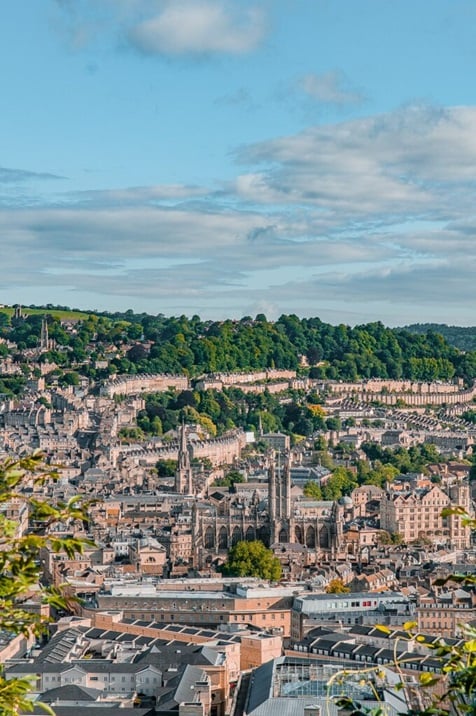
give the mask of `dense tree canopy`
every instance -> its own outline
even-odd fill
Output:
[[[274,323],[261,314],[254,319],[247,317],[240,320],[203,321],[197,316],[166,317],[161,314],[154,316],[128,311],[124,313],[91,315],[78,321],[76,331],[68,332],[57,318],[45,309],[45,314],[35,313],[23,319],[3,318],[0,324],[0,334],[16,342],[20,349],[33,348],[38,345],[43,315],[47,317],[50,336],[57,347],[50,356],[72,366],[94,351],[100,359],[104,344],[129,347],[113,359],[110,369],[120,373],[157,372],[199,374],[205,372],[251,370],[272,367],[296,370],[303,355],[310,365],[311,376],[332,379],[354,380],[374,377],[419,380],[448,380],[458,375],[469,381],[476,377],[476,350],[466,342],[464,353],[446,340],[431,326],[418,332],[402,329],[391,329],[378,322],[352,327],[343,324],[336,326],[322,322],[319,318],[300,318],[295,315],[283,315]],[[476,330],[460,329],[472,332],[472,340],[476,346]]]
[[[476,351],[476,329],[473,327],[449,326],[445,324],[424,323],[422,324],[413,324],[405,327],[405,330],[422,335],[430,331],[440,335],[450,344],[464,351]]]
[[[374,466],[375,469],[382,471],[382,466],[393,466],[397,472],[405,474],[411,472],[419,472],[424,471],[426,465],[430,463],[436,463],[440,461],[441,456],[438,450],[434,445],[427,443],[419,445],[414,445],[407,449],[403,447],[398,447],[394,449],[385,448],[375,442],[361,444],[362,449]],[[386,477],[392,479],[391,473],[387,471],[382,472]]]
[[[223,568],[223,573],[229,576],[247,577],[246,576],[262,578],[268,580],[276,581],[280,579],[282,574],[281,564],[270,549],[267,549],[263,543],[259,540],[249,541],[239,541],[229,552],[228,559]]]

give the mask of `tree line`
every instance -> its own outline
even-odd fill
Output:
[[[257,370],[273,367],[284,369],[300,369],[304,362],[311,377],[324,379],[353,381],[372,378],[405,379],[418,381],[449,380],[459,376],[469,383],[476,377],[476,350],[461,351],[432,328],[418,333],[405,329],[387,328],[380,321],[352,327],[342,324],[335,326],[316,318],[300,318],[295,315],[283,315],[276,321],[269,321],[263,314],[238,320],[204,321],[197,316],[166,317],[162,315],[135,314],[131,311],[121,314],[93,314],[78,321],[74,331],[68,331],[59,319],[54,317],[45,310],[50,336],[54,341],[54,347],[42,357],[64,366],[84,364],[82,371],[94,378],[103,375],[94,362],[104,357],[111,346],[120,348],[115,356],[110,355],[106,373],[137,373],[144,372],[185,373],[193,377],[203,373]],[[19,351],[37,346],[41,330],[42,314],[35,314],[18,320],[2,314],[0,318],[0,336],[15,342]]]

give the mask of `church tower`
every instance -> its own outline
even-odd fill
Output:
[[[184,424],[181,425],[179,436],[179,444],[177,470],[175,476],[175,493],[190,495],[193,494],[193,483],[192,478],[193,474],[191,462],[191,451],[187,442],[186,429]]]
[[[49,350],[49,343],[48,324],[46,318],[47,317],[43,317],[41,325],[40,344],[40,350]]]
[[[288,452],[285,456],[281,479],[282,485],[282,515],[283,519],[289,522],[291,518],[291,462],[290,453]]]
[[[274,452],[273,452],[270,459],[268,471],[268,479],[269,483],[268,490],[268,510],[270,525],[270,544],[276,543],[276,520],[277,516],[276,513],[277,502],[276,477],[276,472],[274,460]]]
[[[282,541],[291,541],[293,532],[292,525],[291,480],[291,464],[289,452],[285,455],[284,464],[281,464],[282,456],[278,453],[278,462],[277,467],[273,453],[271,460],[268,475],[269,484],[268,491],[268,509],[270,524],[270,544]]]

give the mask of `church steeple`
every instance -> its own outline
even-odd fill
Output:
[[[43,317],[41,325],[40,344],[40,350],[49,350],[49,342],[48,325],[46,317]]]
[[[175,491],[178,493],[191,495],[193,492],[192,472],[190,448],[187,442],[186,428],[183,422],[179,432],[179,443],[177,469],[175,476]]]

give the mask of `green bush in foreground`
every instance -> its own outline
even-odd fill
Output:
[[[67,609],[71,601],[58,587],[40,585],[41,566],[39,557],[41,548],[47,547],[55,552],[65,552],[70,558],[81,552],[88,542],[71,536],[58,537],[50,530],[55,524],[72,525],[77,521],[87,521],[86,506],[78,495],[65,503],[59,503],[55,506],[44,500],[36,498],[36,492],[26,494],[23,490],[24,486],[40,487],[59,478],[58,471],[46,466],[40,453],[27,457],[0,462],[0,629],[13,634],[40,635],[47,629],[47,621],[39,614],[32,613],[22,608],[22,602],[27,599],[32,588],[39,589],[43,601],[58,609]],[[0,715],[5,716],[15,716],[21,712],[30,712],[34,709],[30,696],[32,684],[28,678],[6,680],[0,673]],[[29,527],[23,534],[19,534],[19,524],[7,517],[9,507],[16,504],[27,507],[29,515]],[[48,706],[40,704],[46,712],[53,713]]]

